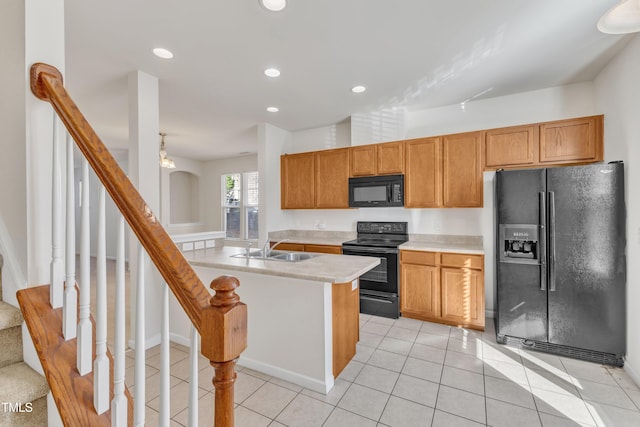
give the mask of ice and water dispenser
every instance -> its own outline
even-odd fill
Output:
[[[538,264],[540,261],[539,225],[517,224],[500,224],[499,229],[499,239],[501,250],[500,257],[500,261],[505,262]]]

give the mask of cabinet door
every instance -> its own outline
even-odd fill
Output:
[[[404,170],[404,145],[402,141],[380,144],[376,145],[377,151],[377,175],[394,174],[402,174]]]
[[[483,135],[482,131],[460,134],[443,136],[443,207],[483,207],[483,184],[482,167],[481,144]]]
[[[484,151],[486,168],[490,169],[512,166],[532,165],[537,162],[536,156],[539,137],[537,124],[529,126],[521,126],[497,129],[487,131],[485,136]]]
[[[315,173],[314,152],[286,155],[281,156],[281,209],[307,209],[314,208],[315,200]]]
[[[439,207],[442,205],[441,156],[441,138],[425,138],[406,141],[405,146],[405,207],[425,208],[428,207]]]
[[[484,327],[484,281],[482,272],[476,270],[460,268],[441,267],[441,297],[442,319],[453,324],[464,326],[471,326]]]
[[[376,174],[376,145],[367,145],[365,146],[355,146],[350,148],[350,176],[371,176]]]
[[[598,161],[603,159],[603,144],[602,131],[603,116],[593,116],[576,119],[544,123],[540,127],[540,141],[539,154],[541,163],[547,163],[573,161]]]
[[[440,317],[439,290],[440,287],[438,275],[438,268],[434,266],[430,266],[411,264],[401,264],[401,271],[400,302],[400,309],[403,316],[425,319],[435,319]]]
[[[342,149],[328,150],[315,152],[315,158],[316,208],[348,208],[349,151],[348,147]]]

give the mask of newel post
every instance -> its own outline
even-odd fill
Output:
[[[240,285],[237,278],[229,276],[221,276],[212,281],[211,287],[216,293],[210,300],[210,306],[203,312],[201,334],[201,350],[203,355],[208,358],[215,371],[213,382],[215,389],[215,427],[234,427],[234,383],[236,378],[235,365],[238,358],[247,345],[247,306],[241,302],[234,290]]]

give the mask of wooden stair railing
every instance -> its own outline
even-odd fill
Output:
[[[216,292],[212,297],[144,200],[92,128],[64,87],[61,73],[53,66],[42,63],[34,63],[30,71],[31,89],[35,96],[50,103],[67,130],[124,217],[202,338],[201,353],[208,358],[215,371],[213,382],[215,389],[215,427],[230,427],[234,426],[233,405],[233,387],[235,379],[235,363],[247,344],[247,306],[240,302],[235,290],[239,285],[236,278],[225,276],[215,279],[210,286]]]

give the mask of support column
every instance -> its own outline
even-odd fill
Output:
[[[159,142],[159,91],[157,78],[140,71],[135,71],[130,73],[128,77],[129,103],[129,177],[154,214],[159,218],[160,203]],[[149,259],[145,256],[144,275],[146,279],[145,294],[146,307],[145,315],[147,347],[159,344],[161,318],[160,313],[162,289],[161,290],[162,279]],[[137,276],[137,238],[132,233],[130,245],[130,276],[134,281]],[[131,325],[130,336],[134,338],[135,324],[135,315],[134,311],[136,306],[135,283],[131,282]]]

